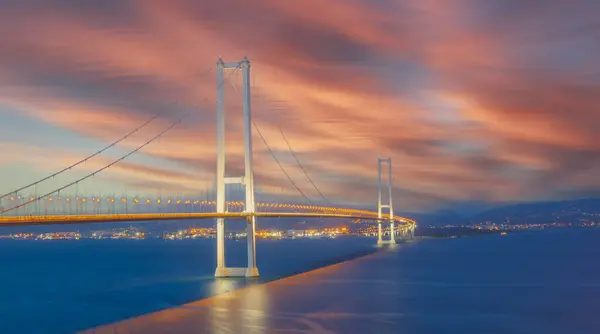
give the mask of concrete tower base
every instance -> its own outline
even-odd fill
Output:
[[[215,272],[215,278],[224,278],[228,277],[230,278],[253,277],[259,277],[259,273],[258,268],[254,268],[232,267],[218,267]]]
[[[218,278],[221,277],[228,277],[227,270],[227,268],[223,267],[217,267],[215,271],[215,275],[214,276]]]
[[[255,268],[246,268],[245,277],[259,277],[259,271],[257,267],[253,267]]]

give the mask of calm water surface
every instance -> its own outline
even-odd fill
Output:
[[[403,333],[473,333],[477,332],[520,333],[599,333],[600,325],[597,315],[600,308],[600,268],[597,264],[600,253],[600,230],[558,230],[552,231],[472,238],[421,241],[370,262],[353,267],[349,274],[360,280],[374,279],[378,282],[394,282],[396,293],[381,301],[385,309],[405,316],[397,325]],[[0,259],[2,274],[0,278],[0,333],[67,333],[174,306],[209,296],[213,292],[214,240],[163,241],[159,240],[128,241],[122,240],[81,240],[76,242],[60,241],[50,242],[0,241]],[[259,241],[257,248],[261,280],[268,281],[375,251],[372,238],[341,238],[333,240],[299,240]],[[228,259],[230,266],[243,265],[245,258],[245,244],[241,242],[228,242]],[[368,310],[370,305],[348,305],[353,311]]]
[[[216,247],[214,239],[179,240],[166,241],[158,239],[136,240],[93,240],[86,239],[75,241],[38,241],[0,240],[0,333],[67,333],[174,306],[214,295],[214,273],[216,262]],[[372,238],[350,238],[332,239],[257,240],[258,263],[262,281],[268,281],[321,267],[376,251]],[[227,240],[227,266],[245,266],[247,260],[245,242]],[[244,285],[244,279],[232,283],[234,288]]]

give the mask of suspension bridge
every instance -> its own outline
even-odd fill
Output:
[[[259,276],[256,259],[255,235],[257,218],[280,218],[291,217],[314,218],[337,218],[375,221],[378,225],[378,244],[395,243],[397,234],[413,239],[416,222],[410,219],[395,215],[392,200],[392,162],[390,158],[377,158],[378,190],[377,211],[333,206],[306,171],[283,132],[281,132],[292,155],[312,186],[328,205],[317,205],[306,195],[286,171],[251,118],[250,61],[245,57],[242,61],[226,63],[219,59],[217,63],[217,94],[216,107],[217,111],[216,130],[217,136],[216,199],[182,198],[147,198],[133,197],[64,195],[65,190],[101,173],[146,147],[182,122],[190,113],[178,119],[150,139],[119,158],[84,176],[46,193],[26,196],[23,192],[70,170],[115,146],[156,119],[157,114],[133,130],[104,148],[48,176],[21,187],[0,195],[0,226],[17,226],[140,221],[216,219],[217,259],[216,277],[228,277],[237,276],[254,277]],[[226,158],[225,153],[225,116],[223,84],[225,80],[224,72],[242,69],[244,158],[243,176],[225,177]],[[294,189],[306,200],[306,204],[263,202],[255,201],[252,140],[253,127],[273,158]],[[227,268],[225,258],[225,219],[241,219],[246,220],[248,261],[247,268]],[[226,201],[226,185],[239,185],[245,193],[244,201]],[[390,226],[390,240],[383,240],[382,226],[385,222]],[[382,180],[384,164],[387,168],[386,192]],[[118,202],[122,203],[119,210]]]

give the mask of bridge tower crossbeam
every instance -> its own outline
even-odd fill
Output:
[[[245,213],[255,213],[255,199],[253,171],[252,148],[250,93],[250,61],[245,57],[241,62],[225,63],[220,58],[217,63],[217,196],[216,205],[217,213],[226,213],[226,184],[242,184],[245,188]],[[223,74],[225,70],[234,70],[242,68],[244,131],[244,175],[240,177],[225,177],[225,116],[223,96]],[[215,277],[258,277],[259,273],[256,263],[255,230],[255,217],[251,215],[246,217],[247,229],[247,241],[248,263],[247,268],[226,268],[225,253],[225,218],[217,218],[217,267],[215,271]]]

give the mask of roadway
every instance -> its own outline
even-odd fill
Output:
[[[96,214],[74,215],[40,215],[18,216],[6,216],[0,217],[0,226],[19,226],[81,224],[110,222],[147,221],[176,220],[205,219],[223,218],[228,219],[241,219],[252,216],[259,218],[285,218],[289,217],[308,218],[333,218],[356,219],[377,220],[377,212],[367,213],[363,211],[362,213],[333,213],[311,212],[306,213],[288,212],[257,212],[253,213],[239,212],[231,212],[221,213],[211,212],[189,213],[146,213],[124,214]],[[415,221],[402,217],[395,216],[394,221],[401,224],[412,225],[416,225]],[[389,215],[382,215],[385,220],[389,220]]]

